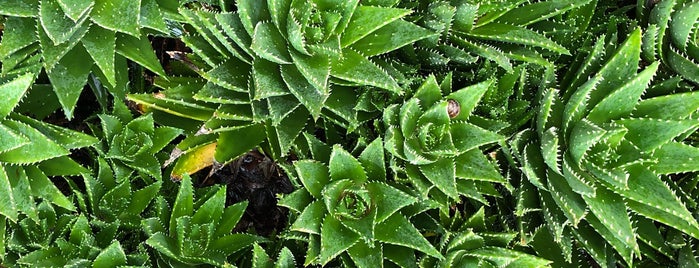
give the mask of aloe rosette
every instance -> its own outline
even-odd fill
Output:
[[[38,223],[37,200],[42,199],[64,209],[75,211],[75,206],[55,185],[49,177],[79,175],[87,170],[69,157],[71,151],[90,146],[98,142],[96,138],[83,133],[49,124],[33,118],[19,114],[14,111],[24,98],[36,77],[33,73],[0,75],[0,94],[3,100],[0,107],[0,193],[0,222],[10,221],[16,224],[21,214]],[[5,225],[1,225],[0,233],[5,233]]]
[[[208,265],[223,266],[233,261],[228,259],[237,252],[252,247],[255,242],[260,243],[266,241],[264,238],[246,233],[232,233],[234,228],[242,216],[247,206],[247,202],[242,202],[226,207],[226,187],[212,187],[200,197],[195,197],[191,178],[186,174],[181,181],[177,195],[171,208],[162,196],[155,197],[152,217],[142,220],[142,228],[149,237],[145,243],[156,251],[157,263],[161,265],[178,266]]]
[[[415,221],[423,223],[420,227],[427,229],[439,235],[434,242],[446,258],[440,260],[432,257],[426,257],[420,260],[420,267],[437,267],[441,268],[452,267],[550,267],[551,262],[538,256],[511,248],[518,233],[500,230],[502,224],[497,217],[486,217],[485,207],[480,207],[477,211],[470,215],[462,211],[449,212],[445,211],[430,211],[416,216]]]
[[[557,35],[563,35],[568,38],[559,38],[565,40],[576,33],[585,29],[594,9],[596,1],[584,0],[549,1],[486,1],[459,0],[455,1],[402,1],[401,5],[408,6],[419,11],[414,19],[417,24],[439,33],[439,35],[418,41],[415,46],[403,48],[409,63],[419,63],[426,68],[443,68],[456,69],[476,63],[481,58],[492,62],[509,72],[513,71],[512,61],[526,62],[549,67],[553,66],[553,61],[560,55],[570,55],[568,49],[551,38]]]
[[[416,263],[415,250],[437,258],[442,258],[441,254],[428,242],[401,211],[419,200],[386,181],[386,173],[381,139],[377,139],[368,145],[357,159],[338,145],[333,147],[327,164],[313,160],[300,160],[294,163],[294,170],[304,187],[284,197],[279,203],[299,213],[289,230],[307,235],[308,249],[304,265],[318,264],[325,265],[334,260],[349,258],[357,267],[376,267],[387,261],[400,265]]]
[[[488,81],[466,87],[443,96],[443,91],[450,92],[450,84],[444,83],[444,91],[431,75],[417,90],[413,96],[402,105],[396,104],[390,106],[384,111],[383,120],[386,128],[385,147],[392,157],[392,168],[399,178],[404,178],[417,189],[423,197],[431,196],[446,206],[450,200],[459,200],[462,195],[487,203],[480,193],[494,190],[491,182],[506,184],[507,183],[498,170],[485,156],[479,147],[501,141],[505,138],[468,122],[468,118],[492,82]]]
[[[0,44],[0,58],[3,74],[21,74],[25,72],[39,74],[43,68],[47,75],[52,91],[51,98],[57,98],[58,108],[62,108],[67,118],[72,118],[78,100],[85,85],[89,81],[94,90],[100,90],[104,87],[119,100],[123,100],[128,89],[127,59],[137,63],[158,75],[166,76],[158,61],[148,39],[148,35],[170,35],[170,30],[165,21],[173,16],[170,3],[161,6],[162,1],[150,0],[135,1],[125,0],[92,0],[80,1],[58,0],[23,1],[13,0],[4,2],[0,10],[0,14],[7,16],[3,27],[12,31],[3,31],[3,38]],[[47,96],[40,93],[40,99]],[[92,60],[86,63],[87,58]]]
[[[512,141],[513,151],[529,184],[538,192],[539,200],[533,202],[537,195],[522,195],[521,204],[539,203],[547,226],[566,261],[571,262],[572,245],[584,248],[600,265],[619,258],[629,265],[642,256],[640,248],[649,248],[670,257],[674,255],[657,235],[659,231],[658,223],[664,224],[662,229],[671,228],[695,238],[699,237],[699,224],[680,198],[683,194],[675,192],[675,183],[669,175],[699,170],[699,162],[691,160],[699,156],[699,149],[682,142],[685,138],[696,130],[699,124],[694,116],[699,108],[699,94],[695,92],[679,93],[642,98],[659,66],[657,62],[651,64],[638,73],[641,49],[641,31],[637,28],[615,52],[607,55],[603,55],[604,37],[596,42],[585,59],[571,69],[561,85],[565,90],[562,99],[554,87],[543,90],[537,117],[533,128],[517,134]]]
[[[371,60],[375,57],[434,34],[429,31],[402,19],[413,11],[406,9],[380,6],[356,1],[245,0],[237,2],[235,12],[230,9],[231,5],[225,1],[213,11],[204,4],[180,8],[187,33],[181,39],[196,53],[183,55],[181,59],[199,75],[173,78],[180,82],[157,83],[166,90],[153,94],[131,94],[130,99],[155,111],[188,118],[203,126],[204,137],[198,137],[199,142],[180,147],[186,156],[201,153],[194,148],[217,143],[214,157],[217,162],[227,163],[265,141],[268,152],[276,159],[286,155],[305,128],[321,119],[325,122],[338,125],[351,131],[371,118],[354,109],[357,99],[355,89],[362,87],[382,90],[390,94],[401,94],[401,87],[389,73]],[[185,168],[175,167],[175,173],[192,173]],[[237,145],[231,146],[232,140],[236,140]]]
[[[157,180],[161,179],[161,168],[162,164],[156,156],[174,139],[182,133],[182,130],[173,127],[161,126],[156,127],[151,113],[126,122],[115,116],[100,114],[103,137],[103,144],[98,150],[101,154],[105,158],[112,162],[112,166],[121,174],[128,174],[135,170],[145,173]],[[129,167],[126,170],[123,166]]]
[[[637,13],[647,25],[647,29],[643,35],[642,56],[644,60],[651,61],[659,60],[685,79],[699,85],[699,40],[697,36],[699,32],[699,4],[695,1],[673,0],[660,2],[648,1],[637,5]]]

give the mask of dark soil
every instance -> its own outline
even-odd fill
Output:
[[[242,232],[253,229],[258,235],[267,236],[276,231],[283,230],[287,223],[288,208],[277,207],[277,194],[282,193],[286,194],[291,193],[294,189],[287,175],[269,158],[257,151],[251,151],[231,163],[214,172],[211,176],[215,181],[225,183],[227,187],[227,198],[226,205],[231,205],[245,200],[249,202],[245,213],[234,230],[236,232]]]

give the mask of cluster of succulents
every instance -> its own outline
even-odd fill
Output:
[[[586,0],[417,0],[4,0],[0,6],[0,173],[0,267],[70,266],[115,267],[298,267],[651,267],[662,266],[699,267],[699,37],[699,2],[688,0],[636,1]]]

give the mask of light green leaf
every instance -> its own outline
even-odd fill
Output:
[[[651,151],[669,142],[674,138],[684,133],[687,133],[699,126],[699,121],[695,120],[688,120],[676,121],[646,118],[631,118],[614,121],[615,123],[619,123],[629,130],[625,137],[642,151],[647,152]]]
[[[40,132],[23,123],[17,121],[5,120],[4,125],[29,139],[30,143],[24,145],[15,149],[0,153],[0,161],[7,163],[18,164],[22,165],[29,164],[33,164],[45,160],[69,154],[69,151],[65,149],[49,139]]]
[[[36,35],[37,30],[36,28],[37,24],[35,19],[30,18],[12,17],[7,17],[3,23],[5,29],[14,29],[11,31],[4,31],[3,34],[2,42],[0,42],[0,59],[5,59],[14,53],[19,51],[39,41]]]
[[[107,79],[107,82],[113,86],[116,86],[115,57],[116,47],[116,36],[114,32],[100,27],[96,25],[92,25],[84,37],[81,41],[82,44]]]
[[[256,242],[253,246],[252,267],[257,268],[272,268],[274,264],[273,264],[272,260],[262,247],[261,247]]]
[[[4,81],[0,86],[0,99],[4,100],[0,104],[0,119],[4,119],[19,103],[33,82],[35,75],[31,73],[28,73],[15,78],[10,81]]]
[[[699,92],[694,92],[680,93],[660,96],[643,100],[637,105],[632,113],[633,116],[672,120],[684,119],[699,109]]]
[[[325,265],[336,257],[359,241],[359,235],[345,227],[336,219],[331,215],[327,214],[324,220],[321,229],[320,250],[320,255],[319,260],[320,264]],[[389,231],[394,229],[385,229]]]
[[[33,195],[47,200],[56,205],[71,211],[75,211],[75,208],[73,204],[55,185],[40,169],[34,166],[26,166],[25,170],[28,176],[31,178],[30,183],[31,190]]]
[[[84,60],[90,57],[83,47],[76,47],[67,53],[55,66],[55,67],[47,72],[56,94],[67,118],[72,119],[73,115],[73,111],[91,70],[92,64],[86,64]]]
[[[405,217],[398,213],[395,213],[375,228],[378,230],[395,230],[388,232],[376,232],[376,239],[382,242],[405,247],[421,251],[429,255],[440,259],[443,258],[442,256],[423,236]]]
[[[218,145],[215,154],[215,159],[220,163],[227,163],[244,154],[259,145],[266,137],[263,126],[260,123],[238,128],[219,133]]]
[[[583,161],[583,157],[590,148],[601,140],[607,131],[586,119],[583,119],[573,126],[568,143],[569,144],[568,155],[570,155],[574,161],[572,164],[578,165]]]
[[[372,6],[363,6],[359,5],[352,15],[351,20],[342,34],[340,42],[343,48],[348,46],[384,26],[411,13],[411,11],[406,9],[392,8]]]
[[[377,138],[367,146],[364,150],[360,155],[358,159],[361,163],[365,170],[367,174],[370,181],[385,181],[386,177],[385,159],[384,154],[383,143],[381,138]]]
[[[217,85],[221,86],[227,89],[239,92],[248,92],[248,77],[250,73],[250,66],[236,58],[231,58],[203,74],[203,77]]]
[[[455,161],[456,165],[455,175],[459,178],[474,180],[487,181],[499,183],[507,183],[507,181],[493,163],[491,163],[481,151],[477,149],[472,149],[456,157]]]
[[[170,32],[167,26],[162,13],[158,5],[159,1],[155,0],[141,0],[141,9],[139,17],[139,23],[141,26],[156,30],[163,34],[169,34]]]
[[[250,48],[260,57],[279,64],[291,64],[291,58],[287,49],[285,39],[274,26],[271,22],[260,22],[255,26],[254,33],[252,37],[252,43]]]
[[[315,53],[314,55],[310,56],[303,55],[292,51],[291,56],[295,65],[300,73],[305,77],[307,81],[315,87],[319,91],[325,93],[329,92],[328,81],[330,74],[330,61],[325,54]]]
[[[598,103],[588,114],[587,119],[594,123],[600,124],[629,115],[637,104],[656,71],[660,63],[655,62],[622,86],[612,92]]]
[[[39,8],[39,0],[6,0],[0,7],[0,14],[12,16],[23,17],[33,17],[37,16],[36,12]]]
[[[699,171],[699,148],[682,143],[676,142],[670,142],[655,150],[653,154],[653,159],[657,159],[657,163],[652,164],[649,168],[660,174],[669,174],[690,172]]]
[[[527,46],[539,47],[562,54],[570,55],[570,52],[564,47],[556,43],[543,35],[528,29],[506,24],[498,23],[490,23],[474,29],[466,35],[472,37],[485,40],[499,41],[508,43],[521,44]]]
[[[582,198],[578,193],[574,192],[570,185],[569,186],[564,177],[549,170],[548,169],[547,176],[548,188],[552,198],[564,214],[572,224],[573,226],[577,226],[578,224],[584,217],[587,212],[587,206]]]
[[[317,199],[323,198],[322,197],[321,193],[324,186],[328,184],[330,180],[329,175],[329,169],[322,163],[311,160],[301,160],[294,163],[295,170],[301,182],[311,195]]]
[[[632,165],[629,169],[628,189],[614,189],[627,199],[627,203],[629,208],[648,218],[658,221],[683,232],[695,238],[699,238],[699,225],[692,215],[667,185],[656,175],[646,168],[640,165]]]
[[[217,229],[214,234],[214,237],[220,237],[231,233],[232,231],[244,214],[246,210],[248,204],[247,200],[240,202],[236,203],[225,208],[219,222]]]
[[[420,170],[425,177],[441,191],[455,200],[458,200],[459,196],[456,185],[456,179],[455,175],[456,169],[454,160],[450,158],[442,158],[433,163],[419,166]]]
[[[13,221],[17,221],[18,213],[16,203],[14,199],[13,190],[7,174],[4,167],[0,165],[0,188],[4,194],[0,195],[0,214],[9,219]]]
[[[105,249],[100,252],[94,260],[92,267],[97,268],[115,267],[127,264],[127,257],[120,244],[119,241],[115,241]]]
[[[132,193],[132,198],[127,210],[131,214],[138,215],[143,212],[155,197],[157,196],[162,184],[162,181],[158,181],[141,189]]]
[[[320,219],[324,219],[326,212],[325,205],[321,200],[317,200],[306,206],[293,224],[291,225],[290,230],[306,233],[318,235],[321,233],[321,223]]]
[[[140,38],[139,18],[141,11],[141,0],[95,0],[95,5],[90,15],[92,21],[104,28],[114,31],[125,33],[137,38]]]
[[[330,94],[329,92],[318,89],[313,85],[300,73],[298,68],[289,65],[281,66],[281,75],[289,91],[303,104],[313,117],[315,119],[319,118],[320,114],[325,102]]]
[[[382,250],[377,250],[377,248],[374,244],[368,246],[366,241],[361,241],[351,246],[347,251],[350,257],[356,266],[357,267],[372,267],[383,263],[383,254]]]
[[[192,224],[207,224],[211,223],[215,225],[218,225],[219,220],[224,211],[226,200],[226,187],[220,187],[218,191],[199,207],[196,210],[196,211],[192,217]]]
[[[238,9],[239,20],[244,28],[247,32],[250,37],[254,34],[254,29],[258,23],[265,21],[269,21],[271,18],[268,17],[269,12],[266,1],[254,0],[240,0],[236,2],[236,6]]]
[[[583,195],[583,196],[591,211],[599,221],[608,231],[599,233],[604,237],[609,234],[614,237],[606,239],[618,250],[627,247],[631,250],[641,253],[635,237],[636,235],[622,197],[604,187],[596,187],[595,195],[591,196]],[[630,256],[623,256],[626,261],[630,261]],[[622,243],[615,242],[614,238],[618,239]]]
[[[466,152],[483,145],[500,141],[504,138],[496,133],[481,128],[470,123],[460,122],[457,123],[452,121],[451,126],[451,135],[455,145],[459,152]]]
[[[144,35],[139,38],[127,35],[117,34],[116,47],[117,52],[127,58],[134,61],[158,75],[162,77],[167,77],[147,38]]]
[[[343,59],[344,60],[332,61],[331,73],[334,77],[359,84],[373,86],[388,90],[394,93],[401,93],[402,90],[394,79],[387,73],[375,64],[359,53],[351,49],[344,49],[342,53]]]
[[[188,174],[185,174],[181,180],[179,190],[172,208],[172,212],[170,217],[169,228],[169,237],[176,237],[176,227],[178,218],[187,216],[191,216],[193,212],[193,190],[191,178]]]
[[[502,16],[496,19],[496,22],[519,26],[527,25],[553,17],[566,12],[572,9],[585,5],[592,1],[588,0],[564,0],[562,1],[544,1],[526,4],[510,10]]]
[[[365,185],[376,207],[376,223],[381,223],[393,215],[401,209],[405,207],[413,204],[418,201],[415,197],[409,195],[389,185],[382,182],[370,182]]]
[[[57,0],[45,0],[41,2],[39,13],[40,17],[39,17],[41,24],[45,31],[48,37],[52,40],[54,45],[58,45],[68,41],[71,37],[81,26],[87,17],[83,17],[79,20],[75,21],[68,17],[61,8]]]
[[[349,179],[358,184],[364,183],[367,179],[367,175],[360,162],[356,159],[348,152],[338,145],[335,145],[331,154],[329,163],[330,173],[330,177],[332,181],[336,181],[344,179]]]
[[[670,21],[670,35],[675,45],[682,50],[687,50],[688,43],[692,42],[696,43],[696,33],[697,21],[699,21],[699,2],[688,1],[690,2],[685,3],[675,12],[674,12]],[[695,40],[691,40],[691,38],[695,38]],[[692,30],[695,33],[692,35]]]
[[[287,87],[282,78],[279,65],[275,63],[259,58],[254,60],[252,70],[253,68],[253,75],[254,90],[253,99],[258,100],[275,96],[279,96],[286,95],[290,93],[287,89]]]
[[[407,21],[401,20],[396,20],[352,44],[350,47],[368,57],[383,54],[397,49],[406,45],[411,44],[419,40],[437,35],[437,34]]]
[[[94,0],[86,0],[88,1],[80,0],[58,0],[58,3],[68,17],[74,21],[77,21],[90,10],[94,4]],[[42,0],[42,5],[44,3]]]
[[[493,80],[488,80],[483,82],[460,89],[450,94],[446,98],[447,100],[451,99],[457,101],[459,105],[460,111],[458,115],[451,120],[467,120],[485,93],[493,84]]]

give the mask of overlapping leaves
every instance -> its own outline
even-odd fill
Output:
[[[143,220],[142,225],[145,232],[150,236],[145,243],[156,250],[159,261],[173,265],[201,265],[205,264],[221,266],[227,262],[227,257],[234,253],[249,247],[254,243],[265,241],[260,237],[249,234],[231,232],[246,210],[247,202],[239,203],[225,208],[226,196],[226,189],[222,187],[214,187],[206,199],[199,200],[195,203],[194,191],[190,177],[186,174],[181,182],[177,196],[171,208],[161,195],[155,200],[156,212],[154,217]]]
[[[2,74],[7,75],[30,72],[38,75],[43,67],[48,76],[52,88],[67,118],[72,118],[77,101],[91,73],[100,79],[117,98],[124,98],[124,94],[127,90],[128,77],[120,76],[118,64],[126,59],[134,61],[161,76],[165,74],[150,46],[147,34],[154,33],[169,36],[169,30],[166,25],[158,2],[154,0],[132,1],[112,1],[100,0],[92,1],[42,0],[25,2],[14,4],[6,3],[0,10],[0,14],[7,15],[4,27],[13,31],[5,31],[0,46],[0,61],[2,61]],[[86,59],[92,59],[86,64]]]
[[[307,235],[308,249],[304,265],[316,264],[325,265],[336,259],[348,257],[359,267],[372,267],[387,260],[399,265],[407,262],[415,263],[414,250],[441,259],[441,255],[420,233],[400,211],[418,200],[386,181],[382,142],[378,139],[368,145],[358,159],[337,145],[333,147],[328,163],[311,160],[297,161],[294,165],[295,170],[304,187],[283,198],[280,202],[299,214],[290,229]]]
[[[417,90],[414,96],[401,105],[391,105],[384,112],[383,119],[386,129],[385,148],[391,155],[395,164],[391,167],[396,174],[401,174],[424,196],[430,196],[445,205],[451,200],[458,200],[463,195],[485,203],[484,198],[481,194],[493,189],[491,182],[507,183],[499,172],[480,150],[481,146],[501,141],[503,137],[468,122],[468,118],[492,82],[487,81],[452,92],[443,97],[441,88],[434,76],[429,76]],[[443,83],[442,87],[448,92],[452,86],[448,83]]]
[[[224,5],[220,14],[201,8],[180,8],[191,34],[182,38],[201,61],[190,66],[205,79],[201,84],[199,78],[184,79],[192,86],[187,89],[189,95],[181,96],[182,92],[168,88],[156,97],[148,95],[131,95],[132,100],[161,111],[179,116],[195,114],[193,110],[202,111],[202,116],[191,119],[204,121],[204,132],[220,133],[217,142],[215,161],[226,163],[257,145],[266,138],[267,146],[275,158],[285,156],[308,123],[322,118],[352,131],[368,119],[355,110],[356,98],[353,92],[359,86],[398,94],[402,91],[393,77],[370,60],[371,56],[382,54],[431,35],[429,31],[401,19],[412,11],[407,9],[393,8],[362,4],[357,1],[238,1],[237,12],[229,12]],[[235,135],[250,137],[241,143],[240,150],[221,151],[221,148],[229,148],[227,137]],[[182,98],[192,100],[182,104]]]
[[[85,134],[59,127],[18,114],[12,112],[24,96],[34,80],[34,75],[30,73],[21,75],[0,76],[0,91],[5,100],[0,105],[0,138],[2,142],[0,150],[0,186],[4,194],[0,198],[0,216],[4,222],[6,218],[16,223],[21,213],[34,221],[39,221],[35,199],[43,199],[65,209],[76,210],[73,205],[52,182],[48,176],[77,175],[84,171],[83,167],[68,157],[71,150],[89,146],[97,142],[95,138]]]
[[[635,256],[640,256],[642,244],[658,246],[648,240],[652,235],[652,230],[634,228],[634,221],[656,221],[694,237],[699,236],[699,224],[668,184],[664,175],[695,171],[699,170],[695,161],[686,161],[699,155],[699,149],[683,143],[682,139],[699,128],[699,122],[689,116],[699,108],[694,93],[673,94],[644,99],[642,97],[659,65],[655,62],[637,74],[641,49],[641,33],[637,28],[614,53],[606,57],[593,50],[579,69],[571,69],[571,83],[561,85],[566,91],[563,99],[559,99],[557,89],[548,89],[543,92],[535,129],[522,131],[513,141],[515,153],[529,182],[538,189],[548,228],[555,234],[574,235],[597,262],[603,263],[616,255],[631,265]],[[571,247],[562,251],[569,262]],[[614,254],[605,253],[605,245],[614,249]],[[605,38],[600,38],[596,47],[600,47]],[[637,216],[643,219],[632,220]]]
[[[404,2],[403,5],[416,6],[420,15],[416,17],[418,24],[441,34],[421,41],[415,47],[408,47],[409,62],[418,62],[428,68],[471,65],[481,57],[496,64],[509,72],[513,71],[512,61],[521,61],[551,67],[557,55],[570,55],[569,50],[543,33],[551,32],[559,34],[567,32],[571,37],[578,28],[584,29],[586,25],[571,25],[572,18],[565,23],[556,23],[550,18],[564,15],[573,9],[578,14],[580,8],[589,4],[590,0],[552,1],[531,2],[523,1],[424,1]]]
[[[699,32],[699,4],[695,1],[675,1],[649,2],[637,5],[637,12],[648,26],[643,38],[642,55],[645,60],[650,61],[659,60],[685,79],[699,85],[699,42],[696,37]]]

